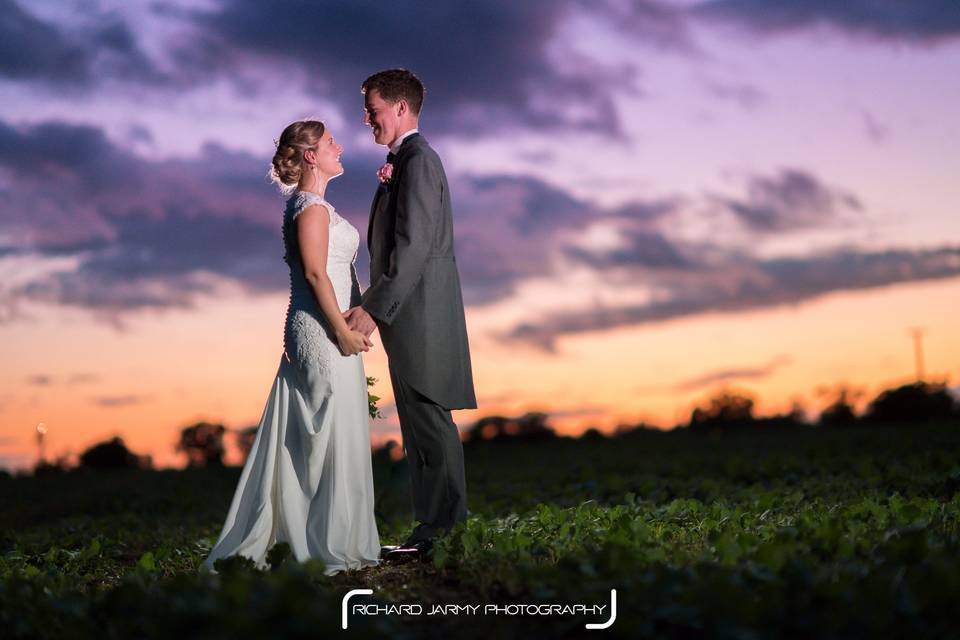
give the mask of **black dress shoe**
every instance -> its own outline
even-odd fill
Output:
[[[427,560],[431,555],[433,544],[433,540],[428,539],[415,542],[409,545],[402,546],[387,553],[386,558],[391,561],[404,561],[416,559]]]
[[[389,553],[402,547],[399,545],[382,545],[379,558],[384,559]]]

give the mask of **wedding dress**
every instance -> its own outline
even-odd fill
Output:
[[[252,558],[259,568],[267,568],[266,553],[276,542],[287,541],[298,562],[317,557],[325,561],[325,575],[379,564],[380,542],[375,520],[366,377],[361,355],[343,356],[339,349],[330,326],[306,279],[298,247],[295,220],[306,207],[316,204],[327,207],[330,216],[327,270],[341,311],[359,302],[354,263],[359,243],[359,232],[316,193],[298,191],[288,200],[283,222],[284,258],[289,267],[291,287],[284,331],[284,352],[251,449],[243,469],[222,532],[201,568],[214,573],[214,560],[238,554]]]

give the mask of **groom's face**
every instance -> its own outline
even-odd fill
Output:
[[[396,139],[400,128],[400,118],[399,114],[400,102],[390,103],[384,100],[377,89],[372,89],[365,94],[365,107],[364,124],[371,126],[376,144],[388,145]]]

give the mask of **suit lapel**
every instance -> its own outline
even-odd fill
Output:
[[[372,238],[375,218],[381,207],[381,200],[383,209],[389,205],[389,195],[392,190],[385,190],[382,185],[378,185],[371,207],[368,224],[367,242],[368,246],[368,252],[372,253]],[[397,152],[393,162],[395,171],[396,171],[402,158],[408,150],[414,146],[413,142],[420,143],[422,138],[420,132],[415,132],[404,139]]]
[[[378,187],[371,205],[368,223],[368,229],[367,238],[368,252],[372,253],[372,235],[374,219],[379,201],[384,190],[378,186]]]

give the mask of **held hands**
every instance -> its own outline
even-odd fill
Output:
[[[354,355],[362,351],[367,352],[373,345],[369,338],[359,331],[348,329],[347,333],[338,334],[337,338],[339,346],[344,355]]]
[[[342,314],[348,326],[351,330],[360,332],[368,338],[376,327],[374,319],[370,316],[368,312],[360,306],[355,306]]]

